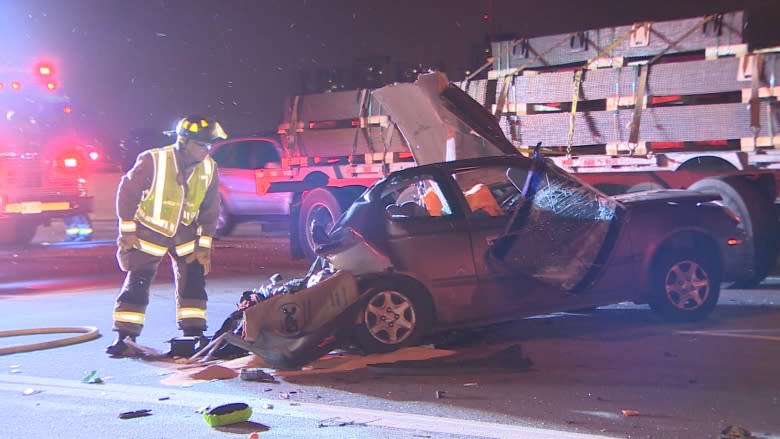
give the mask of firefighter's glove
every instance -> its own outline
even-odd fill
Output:
[[[140,249],[140,242],[137,236],[133,233],[121,233],[117,239],[117,245],[121,251],[128,251],[132,249]]]
[[[204,269],[204,276],[210,272],[211,266],[211,249],[204,247],[197,247],[191,254],[186,257],[185,262],[189,264],[196,261],[202,265]]]

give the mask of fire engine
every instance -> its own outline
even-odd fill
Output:
[[[31,241],[39,225],[47,225],[54,219],[65,221],[70,239],[88,239],[91,233],[88,216],[92,208],[92,198],[87,190],[88,161],[97,159],[100,153],[81,139],[70,122],[74,109],[70,99],[62,92],[56,68],[52,62],[40,61],[24,67],[0,66],[0,244],[25,244]]]
[[[647,22],[568,34],[492,42],[493,57],[483,68],[487,77],[471,76],[457,85],[496,116],[505,134],[522,153],[539,141],[552,159],[560,166],[608,194],[667,188],[683,188],[720,193],[723,202],[738,215],[749,236],[748,246],[753,254],[753,268],[737,283],[747,287],[762,281],[775,265],[779,245],[776,182],[780,175],[780,136],[776,131],[780,115],[776,103],[780,90],[774,83],[778,62],[776,49],[752,49],[743,41],[744,15],[736,12],[655,23]],[[391,119],[368,89],[291,97],[285,106],[285,119],[278,129],[285,155],[280,169],[257,169],[257,193],[285,191],[294,193],[290,214],[291,247],[294,255],[313,257],[312,222],[329,223],[345,209],[367,185],[394,170],[414,165],[413,157],[398,130],[399,121]]]

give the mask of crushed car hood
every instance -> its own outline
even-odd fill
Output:
[[[456,86],[450,84],[445,74],[436,72],[422,75],[413,83],[399,83],[383,87],[374,91],[373,95],[383,106],[404,137],[418,165],[449,161],[458,159],[520,154],[504,136],[498,123],[484,108]]]

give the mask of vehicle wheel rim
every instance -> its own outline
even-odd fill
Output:
[[[694,261],[688,260],[684,260],[676,263],[668,270],[665,281],[666,294],[669,301],[673,306],[679,309],[689,311],[695,310],[701,307],[707,299],[710,293],[710,277],[701,265]]]
[[[333,224],[333,215],[329,209],[324,205],[320,204],[313,207],[308,217],[306,232],[306,240],[310,248],[313,249],[316,247],[312,235],[312,224],[321,224],[326,232],[328,232]]]
[[[396,291],[383,291],[376,294],[369,302],[365,310],[364,318],[366,327],[369,333],[379,342],[390,345],[395,345],[403,342],[411,336],[416,325],[416,316],[413,304],[409,298]]]

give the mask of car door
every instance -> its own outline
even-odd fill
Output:
[[[387,252],[396,270],[411,275],[430,287],[439,325],[444,326],[471,319],[473,296],[477,289],[477,279],[474,267],[467,222],[458,206],[453,206],[447,193],[450,189],[443,187],[434,175],[417,175],[390,180],[381,196],[385,211],[385,231]]]
[[[478,288],[472,299],[473,318],[486,322],[497,321],[516,316],[520,312],[530,308],[529,304],[537,303],[540,297],[550,294],[554,289],[535,280],[532,275],[518,271],[491,256],[491,251],[497,240],[502,236],[515,208],[521,200],[520,193],[505,176],[509,165],[492,165],[466,169],[454,173],[452,178],[455,183],[463,205],[470,232],[473,259],[478,280]]]

